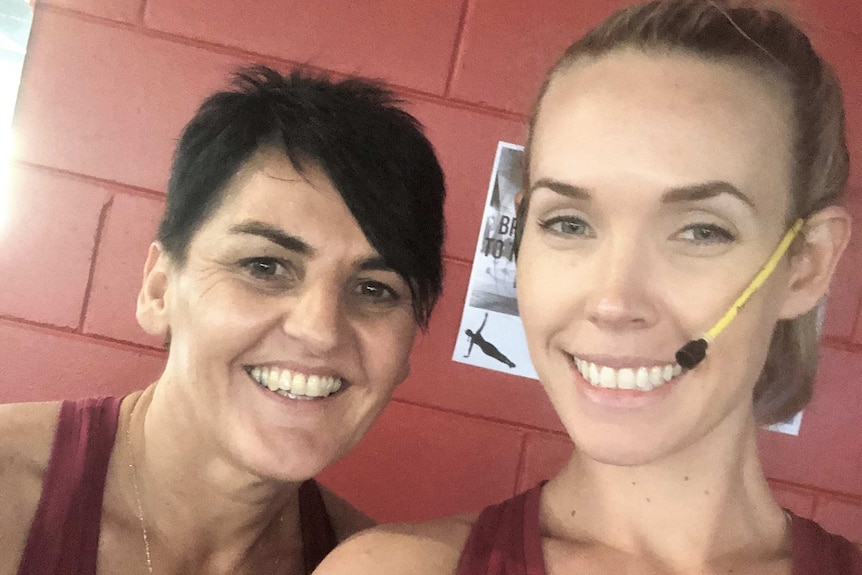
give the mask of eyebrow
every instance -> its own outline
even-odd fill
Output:
[[[540,188],[546,188],[554,192],[574,199],[587,200],[591,199],[590,193],[587,189],[569,184],[556,180],[548,178],[541,178],[534,183],[530,188],[531,192]]]
[[[726,181],[711,181],[699,184],[671,188],[662,195],[661,202],[667,204],[698,201],[713,198],[726,193],[740,200],[752,208],[756,209],[752,201],[736,187]],[[573,199],[590,200],[591,196],[589,189],[548,178],[543,178],[536,181],[530,188],[531,192],[539,188],[545,188],[559,194]]]
[[[235,225],[230,229],[230,233],[239,234],[247,234],[262,237],[290,251],[306,256],[313,256],[316,252],[314,248],[299,238],[286,233],[280,229],[270,224],[255,220],[251,220]],[[388,264],[382,256],[377,255],[361,260],[356,267],[362,271],[380,271],[397,273],[392,266]]]
[[[308,244],[299,238],[286,233],[282,230],[270,224],[255,220],[251,220],[237,224],[230,229],[230,233],[235,234],[245,234],[252,235],[264,238],[280,246],[289,251],[295,252],[301,255],[310,256],[315,254],[315,250]]]
[[[713,181],[705,183],[687,186],[676,187],[665,192],[662,197],[662,203],[668,204],[672,203],[689,202],[708,199],[719,196],[723,194],[728,194],[742,201],[753,209],[756,209],[752,201],[736,187],[729,183],[724,181]]]
[[[373,256],[361,261],[358,266],[358,269],[362,271],[376,271],[393,272],[397,273],[386,261],[382,256]]]

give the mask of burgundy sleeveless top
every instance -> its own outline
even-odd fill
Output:
[[[533,488],[500,504],[489,506],[482,512],[473,526],[459,562],[457,575],[546,575],[539,524],[539,512],[542,483]],[[844,538],[828,533],[812,521],[792,515],[792,575],[862,575],[862,552]]]
[[[50,460],[45,475],[39,503],[19,567],[18,575],[96,575],[103,495],[109,462],[117,431],[121,398],[100,398],[62,402]],[[306,572],[310,573],[338,543],[317,484],[311,479],[301,485],[299,491],[300,524],[303,541]]]

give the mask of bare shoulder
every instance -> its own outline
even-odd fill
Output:
[[[332,523],[338,541],[343,541],[355,533],[372,527],[376,524],[374,520],[339,495],[320,484],[319,485],[326,509]]]
[[[315,571],[315,575],[360,575],[364,574],[435,575],[455,574],[462,550],[476,516],[467,515],[420,523],[383,525],[356,534],[333,551]]]
[[[0,404],[0,507],[3,511],[3,520],[0,524],[0,573],[14,572],[25,542],[41,493],[42,480],[49,461],[57,422],[59,403],[46,403]]]
[[[41,475],[49,460],[57,423],[59,404],[55,402],[48,403],[36,403],[4,404],[0,405],[0,480],[5,485],[6,481],[21,473],[36,472]]]

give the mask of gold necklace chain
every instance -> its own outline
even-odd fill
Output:
[[[134,407],[129,418],[129,423],[126,430],[126,436],[129,453],[129,465],[131,472],[137,509],[137,516],[139,520],[143,539],[146,557],[146,562],[149,575],[153,575],[152,561],[147,528],[140,496],[137,478],[137,471],[134,462],[134,456],[131,439],[131,423]]]

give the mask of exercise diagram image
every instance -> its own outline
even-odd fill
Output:
[[[487,323],[488,317],[488,313],[486,312],[482,323],[475,333],[469,329],[465,330],[465,333],[468,337],[470,341],[468,350],[464,357],[469,357],[474,345],[474,344],[486,355],[500,362],[505,364],[512,369],[517,365],[508,358],[494,345],[488,341],[482,336],[482,332]]]
[[[460,324],[455,335],[452,352],[453,361],[503,373],[538,380],[537,375],[530,359],[518,310],[516,292],[516,263],[514,255],[514,241],[517,222],[515,200],[523,174],[523,146],[499,141],[486,197],[485,208],[478,233],[477,242]]]

